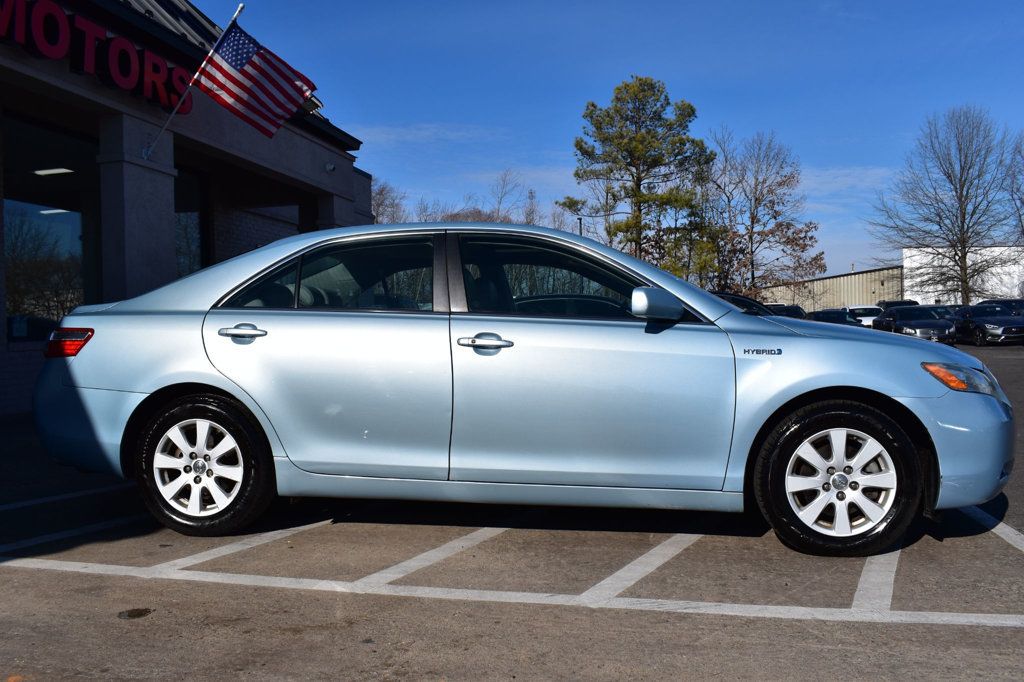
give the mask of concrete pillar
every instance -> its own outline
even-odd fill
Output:
[[[316,225],[317,229],[349,226],[356,225],[354,203],[350,200],[334,194],[320,194],[317,198],[317,216]]]
[[[173,280],[177,277],[174,185],[176,174],[173,155],[173,133],[165,132],[148,159],[143,158],[143,150],[154,138],[158,130],[156,126],[127,115],[119,114],[105,117],[101,124],[98,163],[100,167],[100,233],[102,268],[102,297],[105,302],[136,296]]]

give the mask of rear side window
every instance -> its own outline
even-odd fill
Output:
[[[337,310],[380,310],[433,311],[433,245],[431,236],[334,245],[310,252],[252,284],[228,300],[223,307],[242,308],[291,308]]]
[[[298,267],[298,258],[278,269],[245,288],[226,301],[222,307],[233,308],[265,308],[272,309],[293,308],[295,304],[295,296]]]

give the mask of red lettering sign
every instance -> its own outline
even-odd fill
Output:
[[[101,77],[104,81],[123,90],[135,93],[167,109],[174,107],[185,92],[192,73],[179,66],[172,66],[162,57],[148,49],[140,48],[127,38],[112,34],[104,27],[79,15],[69,15],[55,0],[0,0],[0,39],[21,45],[37,56],[52,60],[69,59],[72,70]],[[191,92],[178,110],[180,114],[188,114],[192,109]]]

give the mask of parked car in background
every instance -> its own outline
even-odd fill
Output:
[[[983,346],[992,343],[1000,344],[1011,343],[1024,343],[1024,319],[1013,314],[1009,307],[999,304],[981,304],[979,305],[965,306],[956,312],[954,320],[956,336],[958,340],[970,341],[979,346]]]
[[[774,303],[772,304],[766,304],[766,306],[774,315],[799,319],[805,319],[807,315],[803,308],[798,305],[791,305]]]
[[[1011,310],[1014,315],[1020,316],[1024,316],[1024,299],[1018,298],[1008,298],[1004,299],[992,299],[983,301],[978,305],[995,304],[1003,305]]]
[[[907,299],[905,300],[880,300],[875,304],[883,310],[883,311],[891,308],[905,306],[914,306],[919,305],[919,302],[914,300]]]
[[[912,336],[923,339],[945,343],[950,345],[954,344],[956,339],[953,322],[941,318],[932,306],[911,305],[887,309],[873,321],[872,325],[874,329]]]
[[[952,321],[955,316],[957,306],[940,304],[935,304],[933,305],[920,305],[917,307],[926,308],[932,310],[942,319],[948,320]]]
[[[845,310],[833,309],[818,311],[809,313],[806,319],[823,322],[861,327],[862,323],[856,318],[852,316]]]
[[[953,349],[851,327],[745,314],[730,303],[635,258],[583,237],[540,227],[467,223],[364,226],[298,234],[212,266],[131,300],[78,307],[51,336],[35,392],[35,418],[45,447],[65,462],[134,479],[151,514],[172,529],[191,535],[231,535],[251,524],[276,495],[740,511],[755,506],[789,547],[820,554],[862,555],[892,547],[921,513],[983,503],[1001,492],[1012,468],[1014,423],[1009,399],[980,360]]]
[[[882,308],[878,306],[858,304],[853,306],[844,307],[842,309],[858,320],[863,326],[870,326],[876,316],[883,312]]]
[[[761,316],[771,316],[776,314],[760,303],[750,297],[719,291],[713,291],[712,293],[717,296],[741,309],[744,313]]]

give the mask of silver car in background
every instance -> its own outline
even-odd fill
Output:
[[[495,503],[644,507],[738,512],[758,508],[784,542],[802,551],[843,555],[874,553],[894,543],[918,514],[987,501],[1004,487],[1013,463],[1013,418],[1009,401],[987,369],[973,356],[913,338],[803,320],[747,315],[727,302],[632,257],[572,234],[526,226],[421,224],[340,229],[291,236],[128,301],[79,307],[53,335],[34,401],[42,440],[57,457],[80,467],[137,479],[148,507],[161,522],[186,534],[234,533],[260,516],[274,495],[443,500]]]

